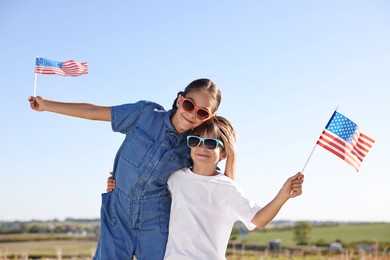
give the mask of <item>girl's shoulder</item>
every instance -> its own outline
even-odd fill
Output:
[[[161,110],[165,111],[165,108],[161,105],[155,102],[146,100],[140,100],[142,101],[137,101],[142,103],[146,106],[144,107],[149,107],[155,110]]]
[[[160,110],[165,111],[164,107],[158,103],[146,100],[141,100],[134,103],[129,103],[118,105],[111,107],[114,108],[116,110],[142,110],[146,109],[155,110]]]

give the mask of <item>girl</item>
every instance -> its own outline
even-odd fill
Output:
[[[47,100],[41,97],[29,97],[30,107],[37,111],[48,111],[93,120],[110,121],[113,131],[125,134],[125,139],[118,151],[115,158],[113,170],[117,184],[116,191],[102,195],[101,220],[101,234],[94,259],[132,259],[133,255],[139,260],[150,260],[163,258],[167,241],[171,199],[167,187],[167,181],[170,174],[184,167],[190,167],[189,149],[186,144],[187,132],[203,123],[207,119],[213,117],[221,101],[221,93],[217,86],[209,79],[199,79],[190,83],[183,92],[179,92],[171,110],[165,111],[163,107],[155,103],[144,101],[130,104],[108,107],[82,103],[66,103]],[[231,156],[227,167],[226,175],[234,179],[234,167],[235,157]]]

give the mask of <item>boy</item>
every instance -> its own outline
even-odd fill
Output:
[[[302,194],[303,175],[298,173],[287,180],[273,200],[263,207],[256,205],[253,201],[246,197],[236,183],[216,170],[218,162],[226,158],[226,152],[222,141],[222,136],[235,136],[235,132],[229,121],[222,117],[215,116],[193,130],[191,135],[187,137],[187,144],[191,150],[191,157],[193,161],[193,166],[189,168],[184,168],[172,174],[168,181],[168,186],[171,193],[172,199],[168,241],[164,259],[225,259],[226,249],[232,227],[237,220],[242,221],[249,230],[267,225],[276,215],[287,200]],[[109,180],[108,191],[115,187],[115,183]]]

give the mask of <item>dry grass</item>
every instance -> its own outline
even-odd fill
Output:
[[[0,260],[11,259],[74,259],[72,260],[84,259],[82,260],[90,259],[95,252],[97,243],[96,241],[74,240],[66,240],[64,241],[42,241],[20,242],[0,243]]]

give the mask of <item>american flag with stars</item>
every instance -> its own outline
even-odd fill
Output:
[[[44,58],[36,58],[36,60],[35,73],[40,74],[54,74],[64,76],[77,76],[85,74],[88,74],[88,66],[87,62],[78,62],[73,60],[69,60],[64,62],[57,61]]]
[[[345,116],[335,111],[327,125],[323,131],[317,143],[319,145],[342,159],[352,166],[358,172],[364,158],[375,141],[371,138],[361,133],[357,125]]]

